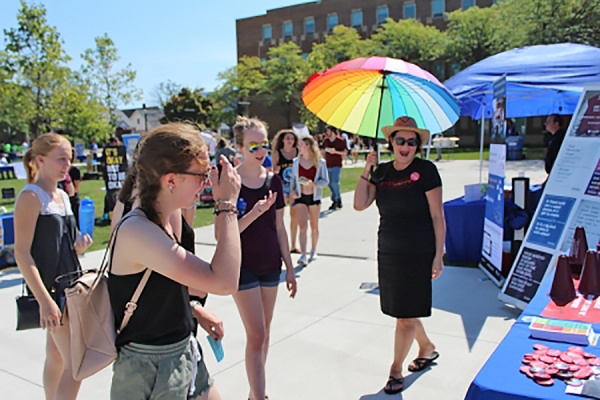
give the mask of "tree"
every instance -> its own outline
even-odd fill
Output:
[[[154,98],[156,102],[161,106],[159,107],[164,107],[164,104],[170,100],[173,96],[178,94],[182,90],[183,86],[170,80],[165,81],[167,82],[161,82],[155,90],[154,93]]]
[[[441,59],[445,54],[447,43],[446,35],[433,26],[426,26],[419,22],[413,19],[405,19],[397,21],[388,18],[385,24],[384,23],[372,37],[374,55],[401,59],[425,67],[430,63]]]
[[[195,123],[204,127],[208,125],[208,119],[212,105],[210,100],[203,94],[204,90],[200,89],[191,90],[187,88],[182,88],[179,93],[171,97],[164,105],[164,112],[165,116],[161,122],[190,121]]]
[[[268,60],[264,62],[263,68],[265,77],[264,84],[260,92],[266,96],[269,103],[273,105],[277,105],[277,109],[282,111],[287,118],[288,122],[288,126],[292,126],[292,112],[294,107],[299,108],[303,106],[302,97],[302,90],[311,72],[308,62],[302,57],[300,48],[293,42],[286,42],[276,47],[270,48],[268,52]]]
[[[92,139],[106,140],[110,136],[112,129],[106,116],[106,110],[103,104],[92,94],[87,86],[80,80],[76,74],[73,74],[62,91],[60,100],[58,129],[64,134],[74,139],[78,138],[88,143]]]
[[[369,56],[373,49],[373,43],[369,40],[362,40],[359,34],[355,28],[339,25],[334,28],[332,33],[327,36],[325,42],[314,44],[308,59],[312,69],[316,72],[328,69],[342,62],[356,58]]]
[[[119,59],[118,51],[113,42],[106,33],[103,36],[95,38],[96,47],[93,49],[87,49],[81,56],[84,61],[82,69],[82,74],[88,87],[92,90],[92,92],[104,105],[110,119],[110,125],[114,127],[116,123],[116,117],[113,112],[119,105],[128,104],[135,100],[141,100],[142,96],[142,89],[137,89],[134,85],[134,81],[137,76],[130,63],[124,68],[116,71],[115,66]]]
[[[448,20],[448,28],[446,32],[448,38],[447,55],[449,59],[460,64],[461,68],[465,68],[494,54],[494,46],[497,18],[498,13],[496,8],[486,8],[472,7],[466,10],[457,10],[447,14]]]
[[[56,28],[48,25],[46,17],[46,8],[42,5],[29,5],[23,1],[17,16],[18,27],[4,30],[6,45],[5,62],[3,68],[9,75],[9,83],[3,89],[7,96],[3,101],[12,101],[18,99],[18,105],[23,116],[29,119],[27,131],[35,137],[44,132],[51,129],[57,116],[57,110],[52,106],[58,103],[55,98],[58,90],[62,87],[68,74],[68,70],[65,66],[69,58],[62,47],[62,42]],[[17,129],[24,129],[23,123],[14,119]]]

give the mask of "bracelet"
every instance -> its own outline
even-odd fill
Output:
[[[215,208],[214,213],[214,215],[218,215],[217,216],[222,213],[227,213],[238,214],[238,209],[234,207],[230,208],[219,209]]]
[[[360,178],[364,180],[365,180],[365,181],[370,183],[370,182],[369,178],[366,177],[362,175],[360,175]]]

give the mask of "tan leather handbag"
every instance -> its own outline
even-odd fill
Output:
[[[115,345],[116,335],[126,327],[137,306],[137,301],[151,274],[151,270],[147,269],[137,287],[130,301],[126,306],[124,317],[120,329],[116,332],[113,312],[111,306],[107,283],[108,279],[107,272],[109,264],[106,260],[110,247],[111,259],[117,232],[125,218],[119,222],[110,239],[100,269],[88,271],[75,281],[73,285],[65,290],[66,302],[66,320],[69,324],[70,334],[71,365],[74,379],[80,381],[98,372],[111,364],[117,357],[117,350]]]

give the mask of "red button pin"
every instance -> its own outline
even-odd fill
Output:
[[[542,351],[547,351],[549,349],[548,346],[541,344],[534,344],[533,347],[535,350]]]

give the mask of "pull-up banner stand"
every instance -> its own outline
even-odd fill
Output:
[[[585,228],[588,244],[594,247],[600,238],[600,83],[586,86],[559,152],[544,190],[543,195],[508,277],[499,296],[500,300],[524,309],[534,296],[543,280],[554,268],[559,255],[568,253],[577,225]]]

